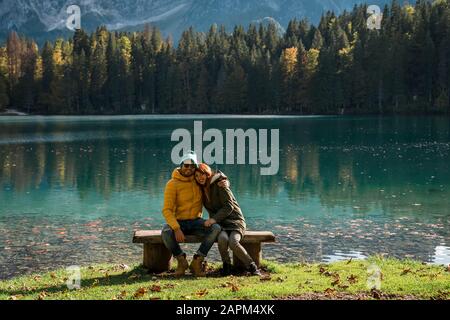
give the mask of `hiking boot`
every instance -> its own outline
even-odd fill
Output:
[[[203,265],[204,257],[199,255],[194,255],[194,257],[189,267],[189,268],[193,275],[197,277],[202,277],[207,275],[203,269]]]
[[[184,254],[177,257],[176,256],[177,262],[177,268],[175,272],[175,276],[183,276],[185,275],[185,271],[187,270],[189,266],[188,262],[186,258],[186,254]]]
[[[249,270],[251,274],[251,275],[255,275],[260,276],[262,275],[260,271],[254,262],[253,261],[250,265]]]
[[[221,275],[224,276],[228,276],[232,274],[232,265],[229,263],[223,263],[223,267],[221,271]]]

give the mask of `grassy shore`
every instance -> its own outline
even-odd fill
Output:
[[[148,274],[140,265],[98,265],[81,268],[81,289],[69,290],[66,285],[68,274],[65,269],[47,273],[24,276],[0,282],[0,300],[45,299],[143,299],[147,300],[168,299],[337,299],[450,299],[450,267],[431,265],[409,260],[388,259],[380,257],[372,257],[366,260],[352,260],[323,264],[281,264],[269,261],[263,263],[263,278],[245,275],[221,277],[218,271],[219,264],[207,265],[208,274],[207,278],[195,278],[189,274],[181,278],[175,278],[171,272],[159,275]],[[371,288],[376,284],[378,288]]]

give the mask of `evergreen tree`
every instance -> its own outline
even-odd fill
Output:
[[[23,49],[21,59],[21,74],[19,79],[17,85],[16,91],[21,93],[14,100],[17,105],[21,106],[22,109],[28,113],[30,113],[34,107],[36,100],[37,91],[36,93],[35,72],[38,55],[38,47],[34,42],[30,41],[26,41],[23,45]]]
[[[164,40],[158,28],[146,25],[142,32],[109,32],[103,25],[88,35],[84,30],[76,30],[72,39],[46,42],[40,51],[34,42],[21,37],[15,31],[10,34],[4,46],[0,48],[0,109],[9,106],[33,113],[51,114],[186,113],[234,113],[373,113],[450,112],[450,9],[446,0],[417,1],[415,5],[400,5],[398,0],[393,0],[391,4],[384,6],[381,30],[368,30],[367,25],[367,4],[355,5],[350,12],[345,11],[338,15],[330,11],[323,14],[318,25],[314,26],[304,19],[289,21],[285,34],[281,35],[275,23],[251,25],[246,29],[238,24],[229,34],[223,25],[212,25],[207,33],[197,32],[190,28],[183,33],[176,48],[170,38]]]
[[[107,79],[107,69],[106,52],[106,48],[107,44],[105,40],[100,40],[95,42],[90,64],[91,67],[90,78],[89,97],[94,109],[104,113],[107,103],[105,92],[105,86]]]
[[[319,50],[322,48],[323,44],[323,38],[321,34],[319,29],[315,29],[311,45],[312,48]]]
[[[109,35],[106,55],[107,69],[107,79],[105,85],[105,97],[107,102],[105,107],[107,108],[106,113],[112,113],[117,112],[120,108],[120,83],[118,78],[119,70],[119,55],[117,46],[116,35],[113,31]]]
[[[47,41],[44,45],[41,55],[42,61],[42,72],[41,89],[38,100],[40,105],[40,110],[45,113],[49,113],[49,106],[52,102],[51,91],[51,85],[53,81],[54,75],[53,49],[53,47],[50,42]]]
[[[9,92],[7,84],[7,72],[8,68],[7,61],[7,52],[5,47],[0,47],[0,112],[6,108],[9,104]]]

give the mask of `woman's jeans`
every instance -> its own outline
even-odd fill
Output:
[[[213,245],[221,231],[220,225],[214,224],[209,227],[205,227],[204,224],[205,220],[200,218],[192,220],[178,220],[179,225],[182,232],[186,235],[194,235],[203,237],[203,240],[196,254],[201,256],[206,257],[209,251]],[[166,247],[170,250],[174,257],[180,256],[184,254],[179,244],[176,240],[174,231],[172,230],[170,226],[166,224],[163,228],[161,234],[162,240]]]
[[[242,237],[240,233],[236,231],[221,231],[218,237],[218,246],[221,257],[223,262],[226,263],[231,264],[231,259],[229,255],[228,248],[229,247],[238,259],[242,261],[247,269],[253,261],[253,260],[242,245],[240,243],[241,237]]]

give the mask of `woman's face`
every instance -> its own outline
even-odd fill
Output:
[[[197,170],[195,173],[195,178],[198,184],[203,185],[207,184],[206,183],[207,177],[207,175]]]

